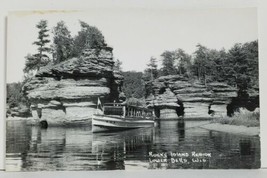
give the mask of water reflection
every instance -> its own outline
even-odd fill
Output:
[[[259,137],[249,137],[210,131],[199,128],[198,125],[206,124],[205,122],[195,121],[160,121],[156,128],[137,129],[119,132],[103,133],[92,134],[90,127],[72,128],[68,128],[52,127],[45,130],[35,127],[28,126],[24,121],[7,121],[6,169],[18,171],[63,170],[102,170],[125,169],[162,169],[193,168],[198,169],[207,168],[211,169],[218,168],[256,168],[260,167],[260,142]],[[212,155],[210,156],[195,157],[199,153],[206,153]],[[188,154],[186,157],[182,154]]]
[[[240,150],[240,154],[243,156],[247,155],[251,155],[252,154],[251,151],[252,151],[251,149],[252,145],[251,140],[243,139],[239,141]]]
[[[179,120],[178,123],[178,129],[179,141],[184,141],[185,137],[185,124],[184,120]]]

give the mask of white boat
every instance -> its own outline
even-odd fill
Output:
[[[132,129],[148,127],[154,127],[155,123],[153,113],[153,111],[145,108],[133,106],[128,106],[123,104],[117,103],[106,103],[108,104],[104,104],[102,111],[104,111],[100,114],[94,114],[92,118],[92,132],[114,131],[119,130]]]

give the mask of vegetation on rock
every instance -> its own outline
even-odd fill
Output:
[[[7,106],[6,110],[7,109],[6,113],[9,115],[14,116],[29,116],[30,114],[29,107],[29,103],[28,101],[23,94],[21,89],[22,89],[23,84],[19,82],[20,83],[15,83],[7,84],[7,91],[6,95],[8,96],[6,98]]]
[[[50,48],[46,46],[50,41],[48,38],[49,36],[48,32],[50,31],[47,28],[47,21],[45,20],[41,20],[36,26],[37,29],[38,27],[38,37],[37,41],[34,41],[33,44],[37,46],[37,53],[32,55],[30,54],[29,54],[24,58],[26,58],[25,69],[24,67],[24,72],[27,73],[31,71],[36,70],[38,71],[41,67],[46,66],[50,61],[48,54],[50,52]]]
[[[73,39],[74,43],[72,51],[73,56],[75,57],[79,57],[82,53],[83,50],[87,48],[96,49],[100,49],[107,46],[107,45],[105,42],[105,41],[104,37],[99,29],[86,23],[82,21],[80,21],[81,30],[78,33]]]
[[[61,21],[57,23],[56,27],[53,28],[53,34],[54,34],[52,47],[52,51],[53,59],[54,63],[59,63],[68,59],[72,56],[73,42],[70,32],[65,24],[65,22],[63,21]]]
[[[135,98],[139,99],[144,97],[145,95],[145,83],[143,79],[142,81],[143,73],[141,72],[130,71],[126,72],[123,72],[124,80],[122,90],[125,94],[127,99],[128,98]]]
[[[145,69],[143,79],[146,81],[148,81],[156,79],[158,76],[158,70],[157,59],[153,57],[151,57],[149,63],[148,62],[147,67],[149,68]]]
[[[253,127],[259,127],[260,125],[260,120],[259,122],[260,116],[260,114],[259,109],[256,110],[252,112],[245,109],[240,109],[239,112],[237,112],[231,117],[226,116],[228,117],[217,118],[213,120],[214,123],[218,123],[225,124],[242,126]]]

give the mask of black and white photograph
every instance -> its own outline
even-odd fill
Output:
[[[261,165],[258,42],[258,29],[257,8],[166,9],[128,8],[130,9],[109,8],[81,11],[76,10],[18,11],[9,12],[7,19],[6,104],[6,138],[5,171],[78,171],[123,170],[208,169],[259,169]]]

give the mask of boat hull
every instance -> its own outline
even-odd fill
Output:
[[[92,132],[96,132],[115,131],[131,129],[134,129],[148,127],[154,127],[155,123],[153,120],[144,119],[138,118],[139,119],[133,118],[114,117],[111,117],[103,115],[94,115],[92,119]]]

